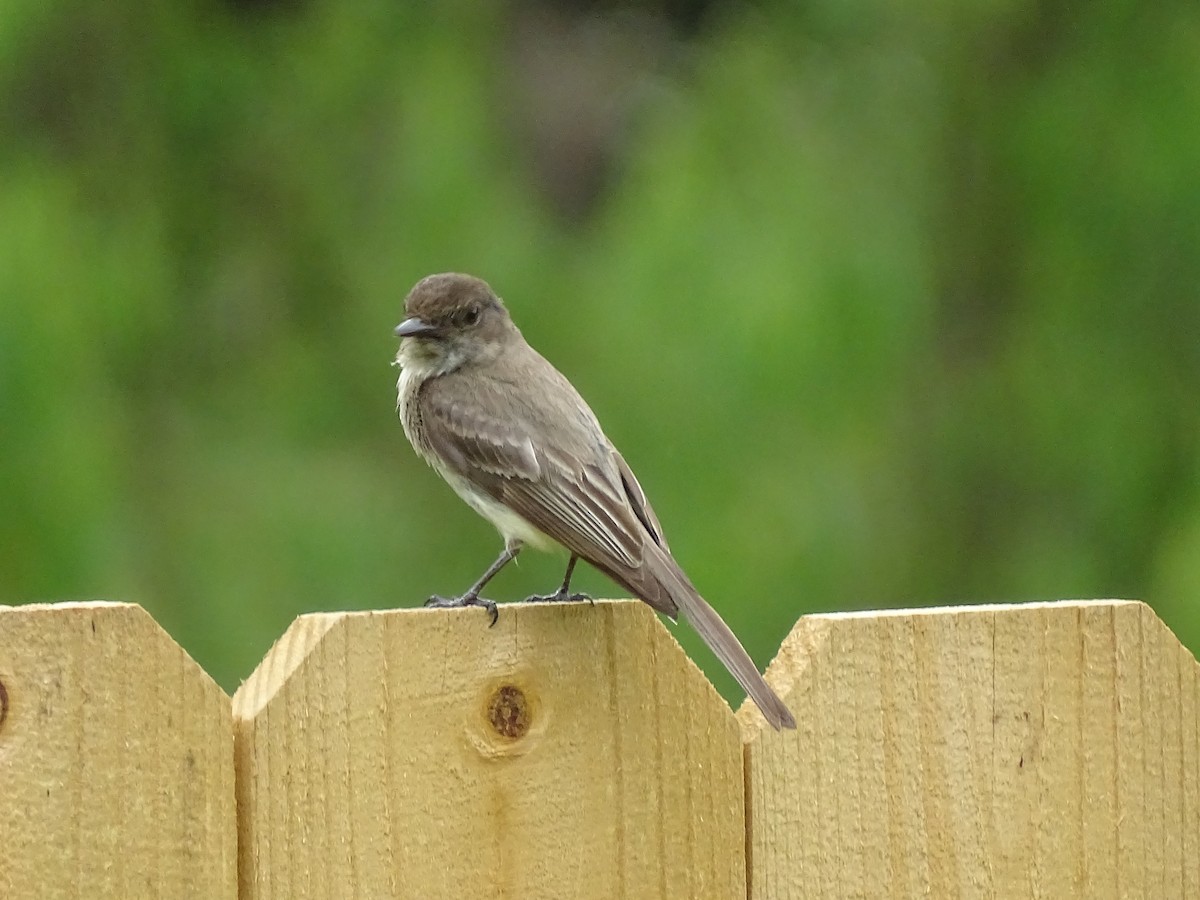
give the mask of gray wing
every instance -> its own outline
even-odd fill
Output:
[[[561,405],[531,403],[518,386],[475,377],[469,394],[435,378],[423,387],[422,419],[427,440],[451,469],[534,526],[666,614],[676,615],[675,601],[663,593],[643,567],[647,539],[665,548],[659,523],[632,471],[604,436],[591,411],[562,377],[555,373],[569,392]],[[497,417],[495,409],[512,410],[509,419]]]
[[[658,519],[634,474],[619,452],[612,448],[622,483],[634,512],[657,544],[669,553],[669,548]]]

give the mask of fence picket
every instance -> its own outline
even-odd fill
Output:
[[[733,713],[643,603],[604,602],[582,605],[525,605],[502,608],[494,629],[480,610],[409,610],[304,616],[293,625],[236,695],[242,900],[363,897],[426,898],[729,898],[745,895],[742,746]]]
[[[232,900],[237,896],[232,722],[229,698],[140,607],[126,604],[76,603],[0,608],[0,866],[0,898],[7,900],[53,900],[57,898],[171,898],[175,900]]]
[[[776,735],[751,728],[747,711],[738,712],[747,734],[748,838],[750,898],[948,897],[965,898],[1187,898],[1197,896],[1196,838],[1200,831],[1197,694],[1200,666],[1146,605],[1127,601],[1082,601],[810,616],[800,621],[767,674],[787,697],[802,729]]]

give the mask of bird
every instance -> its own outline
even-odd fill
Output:
[[[460,596],[430,596],[427,607],[484,607],[496,623],[496,603],[479,596],[490,580],[526,546],[541,550],[566,549],[569,557],[563,581],[555,592],[529,598],[544,601],[578,601],[590,599],[569,589],[576,564],[581,558],[673,622],[682,614],[776,729],[796,727],[793,715],[765,680],[730,628],[700,594],[672,555],[660,522],[632,470],[603,431],[594,413],[563,374],[527,343],[501,299],[483,279],[460,273],[439,273],[420,279],[406,296],[403,321],[393,329],[400,342],[394,363],[401,369],[397,382],[397,413],[411,446],[471,508],[492,524],[504,539],[504,550],[471,587]]]

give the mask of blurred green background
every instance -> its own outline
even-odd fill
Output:
[[[230,691],[299,612],[418,605],[428,593],[462,591],[499,552],[499,539],[410,451],[394,414],[393,330],[410,284],[431,271],[465,270],[490,280],[531,342],[574,381],[641,478],[684,567],[764,666],[798,614],[835,609],[1072,597],[1145,598],[1192,649],[1200,645],[1200,301],[1200,5],[1174,0],[1148,6],[1017,1],[915,6],[882,2],[467,4],[283,2],[108,3],[10,0],[0,21],[0,602],[100,598],[139,601]],[[491,596],[511,600],[556,586],[563,561],[530,553],[495,582]],[[686,627],[675,633],[731,699],[737,689]],[[598,596],[616,589],[589,569],[575,583]]]

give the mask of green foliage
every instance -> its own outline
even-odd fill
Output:
[[[798,613],[841,608],[1058,597],[1133,596],[1149,600],[1191,647],[1200,646],[1200,499],[1198,495],[1200,359],[1200,9],[1171,1],[1132,17],[1111,7],[986,4],[933,17],[883,4],[769,5],[705,19],[697,32],[673,32],[666,19],[567,19],[378,3],[198,7],[10,3],[0,25],[0,602],[98,597],[141,601],[228,688],[234,687],[299,611],[418,604],[428,593],[464,589],[498,551],[499,540],[411,454],[394,415],[393,327],[409,285],[429,271],[466,270],[491,280],[530,339],[583,391],[651,494],[681,562],[763,664]],[[510,599],[556,585],[561,561],[526,555],[494,592]],[[559,203],[543,158],[554,151],[600,186],[583,206]],[[577,53],[550,54],[561,84],[530,59],[565,36],[607,48],[584,78]],[[542,132],[594,108],[618,110],[609,121],[548,151]],[[602,596],[613,588],[590,571],[578,585]],[[702,657],[723,690],[733,684]]]

